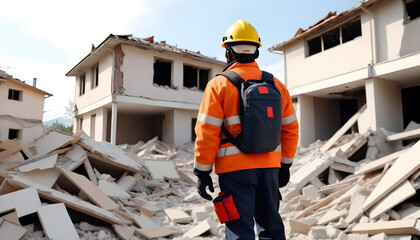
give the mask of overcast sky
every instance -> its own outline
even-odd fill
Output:
[[[110,34],[132,34],[137,37],[144,38],[155,35],[155,41],[165,41],[169,44],[193,51],[199,51],[204,55],[224,61],[224,51],[220,46],[222,38],[228,27],[239,19],[244,19],[251,23],[258,31],[263,44],[258,61],[260,67],[275,74],[278,78],[282,80],[282,56],[267,52],[268,48],[291,39],[299,28],[305,29],[332,11],[342,12],[351,8],[358,4],[361,0],[280,0],[260,1],[238,0],[227,1],[217,0],[210,1],[194,0],[90,0],[86,1],[78,0],[67,1],[47,0],[5,0],[1,2],[0,21],[0,69],[31,85],[34,77],[38,78],[37,87],[54,95],[45,101],[44,121],[64,116],[68,100],[74,99],[74,77],[65,77],[65,74],[90,52],[93,43],[96,47]]]

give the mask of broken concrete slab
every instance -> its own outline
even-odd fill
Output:
[[[162,225],[156,222],[155,222],[150,218],[143,214],[139,215],[134,215],[134,222],[142,229],[158,229],[162,227]]]
[[[213,235],[217,235],[218,233],[217,227],[217,223],[211,219],[206,219],[185,233],[183,236],[185,239],[185,237],[193,239],[203,234],[208,231]]]
[[[120,188],[117,184],[113,182],[109,182],[105,180],[99,180],[98,184],[98,188],[104,192],[107,196],[112,197],[127,199],[131,198],[130,197],[130,196],[127,192]]]
[[[63,175],[75,185],[95,203],[106,210],[111,210],[118,209],[118,205],[113,201],[100,189],[96,186],[84,176],[67,170],[63,168],[58,168]]]
[[[346,222],[350,224],[359,219],[363,214],[363,210],[362,206],[366,198],[366,196],[357,192],[352,196],[351,203],[349,210],[348,215],[345,220]]]
[[[134,205],[135,203],[135,208],[147,216],[150,217],[154,216],[157,212],[162,211],[162,208],[158,207],[147,201],[138,196],[133,199]]]
[[[79,239],[78,233],[74,227],[72,221],[69,216],[65,206],[63,203],[58,203],[56,204],[51,204],[39,207],[37,212],[41,223],[44,230],[45,235],[51,239],[55,239],[72,240]]]
[[[18,171],[21,172],[27,172],[38,169],[39,170],[54,168],[57,161],[58,154],[43,154],[45,155],[37,156],[22,163],[18,165]]]
[[[0,159],[3,159],[9,156],[22,150],[23,146],[23,142],[22,144],[19,140],[15,139],[16,140],[8,140],[4,142],[0,143],[0,149],[1,149],[4,151],[0,151]],[[2,162],[1,160],[0,162]]]
[[[127,192],[131,190],[133,188],[137,181],[135,177],[128,175],[121,177],[116,183],[120,188]]]
[[[11,193],[5,194],[0,196],[0,213],[3,213],[7,211],[15,209],[19,217],[25,216],[36,212],[38,207],[41,206],[41,202],[37,192],[37,188],[30,187],[25,189],[19,190]]]
[[[7,221],[3,221],[0,226],[0,235],[1,239],[13,240],[16,239],[16,240],[20,239],[24,236],[27,231],[24,227],[11,223]]]
[[[390,192],[398,186],[412,174],[417,171],[420,167],[420,158],[416,157],[420,155],[420,140],[414,146],[400,156],[391,167],[385,174],[369,196],[366,200],[363,206],[364,211],[366,211],[376,203],[381,200],[384,196]]]
[[[46,187],[52,188],[53,186],[56,182],[60,175],[60,173],[55,167],[53,168],[46,169],[40,170],[38,169],[27,172],[21,172],[17,173],[17,175],[42,185]]]
[[[401,210],[397,213],[404,219],[409,219],[411,218],[416,219],[420,218],[420,207],[414,206],[414,205],[410,203],[411,204],[405,204]]]
[[[406,180],[396,188],[393,190],[374,205],[369,209],[369,213],[368,214],[371,219],[375,219],[376,218],[381,214],[391,209],[395,206],[412,196],[416,194],[416,191],[412,186],[409,181]]]
[[[350,174],[354,173],[355,169],[355,167],[335,162],[333,162],[330,167],[331,168],[337,171],[345,172],[348,173],[352,173]]]
[[[135,159],[131,157],[118,147],[112,144],[105,141],[97,142],[89,138],[85,137],[80,141],[76,143],[80,145],[80,146],[89,151],[103,158],[99,159],[111,164],[124,168],[130,171],[140,172],[145,170],[145,165],[143,161],[138,158]]]
[[[171,208],[169,209],[165,209],[164,212],[173,223],[189,223],[193,221],[192,217],[187,214],[183,211],[178,209]]]
[[[73,136],[69,134],[60,131],[54,130],[49,130],[42,136],[35,141],[35,146],[37,153],[37,155],[41,155],[46,154],[60,148],[62,148],[73,143],[74,142],[79,140],[81,138],[77,135]]]
[[[333,158],[329,157],[327,159],[318,157],[313,160],[314,161],[309,161],[304,164],[304,166],[300,167],[296,172],[291,175],[290,180],[291,183],[294,184],[295,188],[299,190],[303,188],[310,180],[316,177],[330,166],[333,161]]]
[[[412,130],[409,131],[405,131],[400,133],[393,134],[389,136],[386,137],[386,140],[389,141],[406,140],[416,139],[420,138],[420,128]]]
[[[164,196],[171,195],[171,194],[176,196],[180,195],[171,188],[169,188],[164,190],[163,190],[153,194],[148,195],[147,198],[148,199],[158,198]]]
[[[0,187],[0,195],[2,195],[13,192],[20,190],[20,188],[18,188],[10,184],[6,178],[1,184]]]
[[[17,226],[21,226],[21,223],[20,222],[16,211],[13,211],[13,212],[6,214],[0,217],[2,218],[2,219],[14,224],[19,225]]]
[[[126,223],[124,222],[113,213],[106,210],[102,208],[96,206],[77,197],[40,185],[35,183],[31,181],[16,175],[11,174],[9,175],[10,179],[9,180],[11,184],[24,188],[36,188],[40,196],[51,201],[58,203],[64,203],[67,207],[88,215],[99,219],[112,224],[116,224],[125,225]],[[0,200],[2,197],[0,195]]]
[[[378,222],[368,223],[360,223],[355,225],[351,230],[352,233],[366,233],[372,235],[378,234],[383,232],[388,235],[406,234],[410,234],[420,236],[420,231],[416,228],[417,223],[417,219],[406,219],[402,220],[398,220]]]
[[[321,196],[322,195],[318,193],[316,188],[311,184],[308,185],[302,189],[302,195],[313,201],[314,201],[320,198]]]
[[[331,209],[325,213],[318,221],[318,224],[321,225],[325,225],[336,220],[340,219],[341,217],[345,217],[348,213],[347,209],[343,209],[339,211],[334,209]]]
[[[112,226],[114,230],[120,239],[125,240],[130,240],[133,235],[134,235],[135,229],[135,228],[128,226],[119,225],[113,224]]]
[[[21,153],[19,151],[17,152],[12,154],[8,156],[0,158],[0,162],[3,163],[20,163],[24,161],[25,160]]]
[[[172,179],[179,179],[180,177],[177,172],[173,161],[163,160],[146,160],[145,163],[152,175],[153,179],[164,179],[164,177],[166,177]]]
[[[311,229],[311,225],[309,225],[301,221],[296,220],[292,219],[289,219],[289,224],[292,232],[295,233],[301,233],[307,235]]]
[[[367,108],[367,106],[366,104],[360,108],[357,113],[352,116],[333,136],[320,148],[320,151],[323,153],[330,149],[341,136],[350,129],[351,126],[355,124],[360,117]]]
[[[68,151],[64,154],[61,154],[58,159],[56,165],[65,169],[72,171],[84,163],[85,160],[87,160],[87,154],[85,150],[83,148],[76,144],[72,144],[72,149]]]
[[[366,174],[366,173],[370,172],[383,168],[388,163],[392,163],[405,152],[410,149],[404,149],[399,151],[383,157],[378,159],[362,165],[356,168],[355,172],[353,173],[356,175]]]
[[[157,229],[136,229],[135,232],[142,237],[149,239],[164,237],[166,237],[176,233],[175,231],[169,228],[161,228]]]

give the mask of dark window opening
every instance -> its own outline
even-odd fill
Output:
[[[80,76],[80,80],[79,91],[79,95],[83,95],[85,92],[85,75],[81,75],[83,76]]]
[[[360,18],[356,19],[356,20],[343,24],[341,28],[342,30],[342,42],[344,43],[354,39],[357,37],[362,35],[361,28],[361,22]]]
[[[204,69],[200,69],[195,67],[184,65],[183,70],[184,70],[183,81],[183,86],[189,88],[197,87],[199,89],[204,91],[209,79],[209,70]]]
[[[331,48],[340,44],[340,33],[339,28],[336,28],[322,35],[323,44],[324,46],[324,50]]]
[[[406,16],[407,20],[412,20],[416,19],[420,17],[420,0],[405,0]]]
[[[191,140],[192,142],[195,141],[196,138],[195,127],[197,120],[196,118],[192,118],[191,123]]]
[[[22,101],[22,91],[11,89],[9,89],[8,95],[8,99],[12,100],[21,101]]]
[[[420,86],[416,86],[416,87],[405,88],[401,90],[402,100],[403,120],[404,128],[406,128],[411,121],[413,121],[417,123],[420,123],[420,111],[418,111],[418,104],[420,101]]]
[[[209,80],[209,70],[200,69],[199,76],[199,89],[204,91]]]
[[[198,69],[196,68],[185,65],[183,67],[184,74],[183,77],[183,86],[189,88],[196,87],[197,85],[197,81]]]
[[[99,67],[97,66],[93,68],[92,75],[92,88],[97,87],[99,83]]]
[[[314,54],[318,53],[322,51],[321,41],[321,37],[317,37],[308,41],[309,55],[310,56]]]
[[[360,17],[357,18],[345,23],[340,26],[329,31],[325,33],[320,36],[307,40],[307,45],[308,51],[307,50],[308,57],[315,54],[326,50],[352,40],[362,35],[361,22]]]
[[[9,129],[8,138],[9,139],[11,140],[16,139],[20,139],[21,131],[22,130],[16,129]]]
[[[292,98],[292,103],[298,103],[298,98]]]
[[[154,72],[153,83],[163,86],[172,86],[171,83],[171,67],[172,63],[170,61],[160,60],[156,59],[156,60],[154,64]]]

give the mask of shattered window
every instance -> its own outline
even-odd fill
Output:
[[[171,87],[172,86],[171,81],[171,74],[172,62],[167,60],[160,59],[156,59],[154,65],[154,72],[153,83],[163,86],[167,86]]]
[[[346,42],[350,41],[358,37],[358,36],[362,36],[361,23],[360,17],[357,18],[345,23],[338,27],[328,31],[324,33],[320,36],[310,39],[306,41],[307,45],[306,44],[307,50],[307,57],[334,47]]]
[[[362,35],[361,28],[361,22],[360,18],[357,18],[357,19],[344,24],[341,26],[342,36],[342,42],[344,43],[354,39],[357,37]]]
[[[412,20],[416,19],[420,17],[420,0],[405,0],[406,15],[406,19],[408,20]]]
[[[20,139],[21,135],[21,130],[19,129],[9,129],[8,139],[12,140],[15,139]]]
[[[183,86],[189,88],[197,87],[199,89],[204,91],[205,88],[209,79],[209,70],[205,69],[201,69],[199,68],[186,65],[184,65],[183,71],[184,69],[183,82]]]
[[[11,89],[9,89],[8,95],[8,99],[12,100],[21,101],[22,101],[22,91]]]
[[[79,95],[83,95],[85,92],[85,75],[81,75],[83,76],[80,76],[79,91]]]

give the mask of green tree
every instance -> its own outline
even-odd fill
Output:
[[[55,123],[48,128],[48,130],[53,129],[55,129],[65,132],[72,134],[73,126],[74,125],[71,125],[67,127],[64,125],[60,123],[59,124],[57,120]]]

